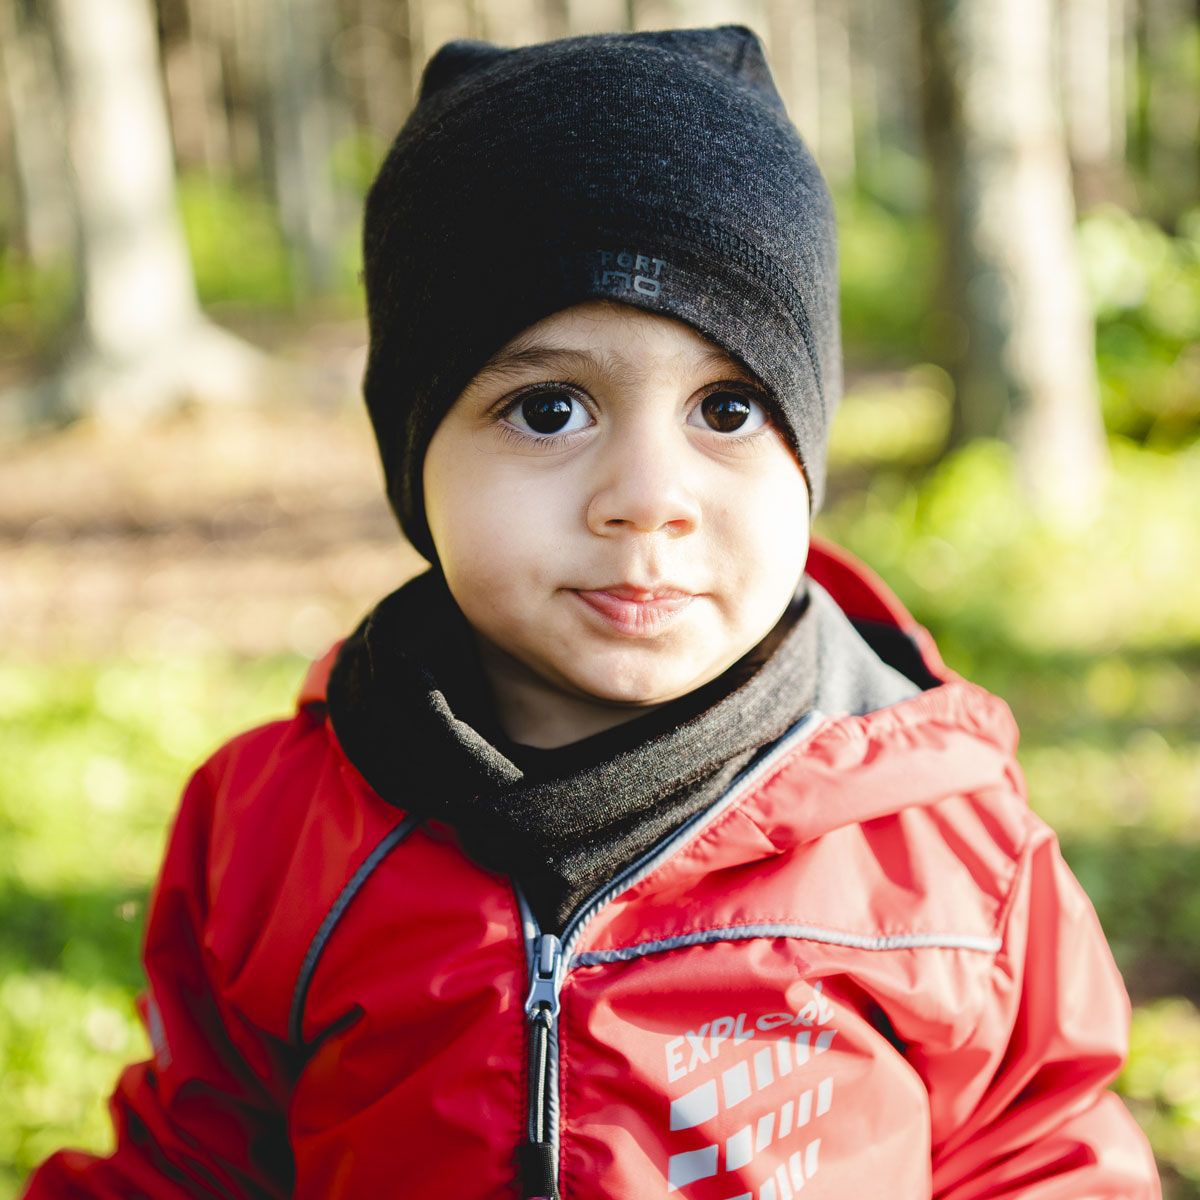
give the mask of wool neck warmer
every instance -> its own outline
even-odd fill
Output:
[[[381,797],[409,812],[453,825],[466,852],[485,866],[516,878],[545,930],[559,930],[581,902],[670,831],[714,801],[761,746],[777,738],[814,704],[819,656],[808,581],[803,581],[786,613],[764,641],[712,682],[650,713],[557,750],[537,751],[510,743],[498,725],[476,652],[474,635],[438,572],[429,570],[380,601],[343,646],[329,680],[329,717],[346,755]]]

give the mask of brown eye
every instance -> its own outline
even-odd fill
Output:
[[[566,391],[550,389],[525,395],[506,414],[507,421],[522,432],[540,437],[545,437],[586,428],[590,421],[587,411],[577,399]]]
[[[526,422],[534,432],[549,434],[558,432],[565,426],[571,415],[571,401],[562,394],[542,394],[524,399],[521,405],[521,413]]]
[[[762,404],[743,394],[727,390],[718,390],[706,395],[694,412],[698,414],[708,428],[720,433],[751,433],[766,423],[766,414]],[[699,424],[693,420],[689,423]]]

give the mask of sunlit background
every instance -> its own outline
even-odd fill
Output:
[[[122,1063],[147,1051],[133,1014],[141,926],[167,823],[186,775],[228,734],[288,711],[306,664],[419,565],[389,518],[358,386],[365,352],[357,231],[363,192],[411,102],[424,60],[446,39],[470,35],[513,45],[569,33],[743,21],[759,32],[790,110],[826,172],[838,201],[848,394],[833,435],[831,496],[817,528],[867,559],[935,633],[950,664],[1005,696],[1019,717],[1033,805],[1059,828],[1068,858],[1096,904],[1135,1001],[1132,1056],[1118,1086],[1153,1141],[1172,1200],[1200,1197],[1200,126],[1200,30],[1193,0],[764,0],[746,4],[623,0],[139,0],[0,0],[0,960],[0,1200],[13,1196],[29,1167],[60,1145],[109,1146],[104,1100]]]

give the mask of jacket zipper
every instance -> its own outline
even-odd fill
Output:
[[[572,950],[587,925],[610,902],[655,869],[702,828],[739,800],[779,759],[792,750],[801,737],[808,738],[825,719],[823,714],[813,709],[738,775],[720,800],[685,823],[576,909],[559,937],[542,932],[520,887],[513,882],[523,920],[530,973],[530,988],[524,1005],[529,1035],[529,1105],[527,1142],[517,1150],[525,1200],[559,1200],[557,1106],[558,1019],[561,988]]]
[[[550,1135],[550,1116],[549,1103],[553,1069],[551,1049],[556,1047],[555,1022],[559,1008],[559,976],[561,964],[561,942],[555,935],[536,932],[533,951],[530,988],[525,1004],[529,1038],[528,1083],[529,1104],[527,1142],[520,1150],[520,1163],[525,1197],[530,1200],[558,1200],[556,1154]],[[536,924],[521,896],[526,923]]]

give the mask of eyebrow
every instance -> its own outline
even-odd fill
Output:
[[[474,382],[511,377],[532,369],[584,372],[593,371],[602,375],[614,376],[623,372],[620,360],[610,354],[600,354],[588,349],[548,346],[519,339],[508,348],[500,350],[488,360],[475,375]],[[730,377],[755,384],[759,382],[753,373],[738,363],[717,346],[710,346],[697,356],[694,366],[699,370],[716,370]]]

